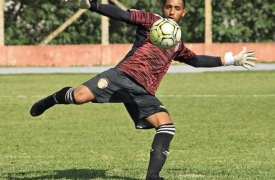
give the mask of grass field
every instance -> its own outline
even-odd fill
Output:
[[[39,99],[60,89],[65,86],[77,86],[94,75],[88,74],[53,74],[49,75],[0,75],[0,179],[20,180],[51,179],[74,179],[143,180],[146,172],[151,142],[154,135],[154,130],[143,131],[134,129],[132,122],[122,104],[95,104],[89,103],[81,106],[69,105],[56,106],[35,119],[29,115],[29,110],[32,104]],[[176,135],[170,147],[170,154],[161,175],[168,180],[188,179],[209,180],[234,180],[238,179],[247,180],[268,180],[275,179],[275,71],[244,71],[242,72],[226,72],[187,74],[167,74],[160,87],[157,95],[169,110],[177,129]]]

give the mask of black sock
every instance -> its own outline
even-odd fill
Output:
[[[49,108],[55,105],[56,104],[75,104],[75,101],[73,93],[74,88],[70,87],[65,87],[59,91],[43,99],[43,106],[47,108]]]
[[[155,178],[159,177],[159,174],[162,168],[165,163],[166,159],[169,154],[169,149],[170,143],[172,140],[174,136],[175,132],[175,127],[173,123],[169,124],[162,125],[156,129],[156,134],[153,141],[151,150],[150,154],[150,158],[147,175],[148,178]]]
[[[76,104],[74,96],[74,88],[70,87],[64,87],[64,88],[57,92],[52,95],[52,99],[53,99],[55,104]]]

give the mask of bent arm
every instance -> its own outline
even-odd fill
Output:
[[[98,6],[96,10],[94,11],[93,8],[95,8],[91,6],[89,10],[93,12],[95,12],[96,12],[100,14],[108,17],[114,19],[124,22],[129,23],[130,21],[130,12],[125,10],[123,10],[118,7],[114,5],[106,4],[98,4]]]

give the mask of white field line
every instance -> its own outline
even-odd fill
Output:
[[[176,97],[177,99],[177,97],[181,98],[179,97],[186,98],[194,98],[192,97],[201,98],[222,98],[226,97],[226,98],[230,97],[228,98],[244,97],[257,97],[255,98],[260,97],[260,98],[263,97],[275,97],[275,94],[260,94],[244,95],[234,95],[236,94],[228,95],[224,95],[208,94],[196,94],[192,95],[156,95],[159,97]]]
[[[157,97],[168,98],[232,98],[245,97],[262,98],[275,97],[275,94],[261,94],[243,95],[235,95],[237,94],[226,95],[208,94],[195,94],[191,95],[169,94],[171,95],[167,94],[169,95],[156,95]],[[48,95],[19,95],[15,96],[9,95],[0,95],[0,98],[23,98],[21,99],[28,98],[43,98],[47,96]]]

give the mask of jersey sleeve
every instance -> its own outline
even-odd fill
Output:
[[[183,63],[187,63],[187,65],[189,61],[196,56],[196,54],[185,46],[183,43],[181,43],[181,47],[179,53],[174,59],[176,61],[182,62]]]
[[[129,8],[130,16],[130,22],[134,24],[143,26],[147,28],[147,29],[151,28],[152,24],[159,19],[162,18],[160,15],[153,13],[140,10],[130,9]]]
[[[183,46],[183,47],[180,51],[179,55],[174,58],[174,60],[184,63],[185,63],[194,67],[217,67],[222,66],[221,59],[220,57],[211,56],[201,55],[197,55],[192,51],[190,50],[182,44]]]
[[[123,10],[120,8],[114,5],[106,4],[100,4],[97,9],[96,12],[100,14],[108,17],[114,19],[124,22],[128,23],[130,19],[130,13],[128,11],[124,10]],[[92,11],[93,13],[93,10],[89,10]]]

